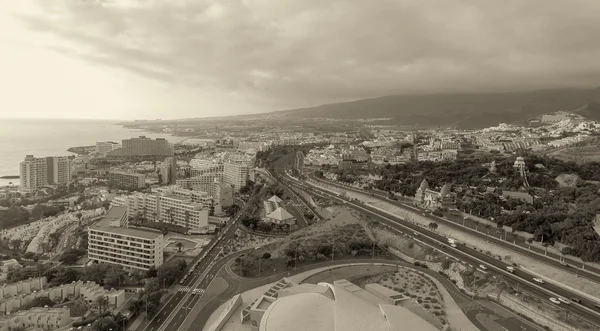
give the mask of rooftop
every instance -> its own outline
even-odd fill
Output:
[[[89,227],[89,229],[113,233],[121,235],[153,240],[162,235],[162,233],[157,231],[149,230],[138,229],[128,228],[117,226],[110,226],[119,220],[120,220],[127,211],[127,207],[112,207],[107,214],[107,215],[97,222]]]

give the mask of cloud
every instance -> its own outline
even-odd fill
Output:
[[[596,41],[600,23],[596,15],[600,7],[598,1],[494,0],[331,0],[161,0],[37,0],[38,13],[20,13],[21,20],[32,31],[52,35],[63,42],[59,45],[50,45],[54,49],[96,65],[118,68],[152,79],[199,89],[210,88],[221,90],[236,99],[274,107],[292,107],[400,93],[470,90],[512,90],[564,86],[586,86],[600,82],[600,44]]]

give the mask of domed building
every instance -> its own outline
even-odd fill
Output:
[[[378,303],[367,300],[365,294],[377,299],[383,291],[377,292],[377,287],[368,292],[346,280],[334,281],[334,283],[302,284],[279,290],[277,300],[269,302],[263,313],[259,323],[255,323],[253,329],[257,327],[258,331],[396,331],[435,331],[439,329],[420,316],[408,309],[387,300],[382,300]]]
[[[440,193],[430,189],[428,182],[424,179],[416,193],[415,198],[415,204],[422,207],[431,209],[440,208],[449,208],[454,206],[455,201],[454,196],[451,191],[452,189],[452,183],[447,183],[441,188]]]

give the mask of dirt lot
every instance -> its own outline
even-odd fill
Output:
[[[391,254],[379,248],[371,235],[365,222],[361,221],[360,215],[342,207],[329,207],[331,212],[328,219],[303,229],[284,238],[270,243],[237,260],[232,269],[246,277],[258,277],[258,266],[260,262],[261,276],[265,276],[277,273],[293,268],[301,268],[306,265],[330,260],[333,252],[334,260],[358,258],[382,257],[393,258]]]

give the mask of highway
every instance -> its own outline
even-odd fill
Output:
[[[155,315],[147,326],[139,329],[146,331],[164,331],[177,330],[181,325],[193,307],[203,294],[192,294],[192,290],[197,288],[203,290],[207,288],[214,278],[224,263],[230,259],[222,259],[216,261],[221,251],[225,245],[234,235],[241,218],[247,208],[247,204],[213,239],[193,262],[189,265],[188,270],[199,261],[200,263],[190,277],[181,284],[181,288],[186,288],[190,290],[186,291],[179,291],[172,295],[161,307],[160,311]],[[206,253],[206,257],[200,261],[200,256]]]
[[[546,252],[542,249],[538,247],[529,245],[524,238],[515,236],[515,241],[507,241],[502,239],[502,234],[498,237],[477,231],[472,227],[474,223],[467,221],[464,227],[465,222],[463,218],[457,215],[447,214],[441,217],[426,213],[425,217],[437,222],[443,223],[456,229],[495,243],[509,249],[517,251],[520,254],[543,261],[545,263],[564,270],[571,273],[576,274],[580,277],[584,277],[596,282],[600,283],[600,269],[587,265],[583,269],[577,268],[582,263],[565,258],[565,262],[569,262],[567,267],[559,261],[564,257],[550,252]],[[338,187],[342,189],[370,195],[381,200],[398,206],[405,209],[411,209],[416,212],[425,213],[426,210],[410,204],[406,199],[400,199],[400,201],[389,200],[386,193],[374,190],[368,192],[358,188],[352,187],[329,181],[319,179],[314,177],[309,178],[314,181],[319,182]],[[483,225],[478,228],[483,228]]]
[[[577,298],[577,296],[557,286],[550,284],[539,284],[533,281],[534,276],[517,269],[513,275],[506,270],[507,264],[469,247],[459,244],[456,248],[452,248],[445,237],[397,217],[390,216],[382,213],[378,210],[360,202],[347,200],[329,192],[325,189],[294,180],[284,174],[277,173],[277,176],[288,185],[295,186],[308,192],[340,202],[351,208],[358,210],[373,217],[391,229],[405,234],[448,255],[457,260],[475,267],[483,264],[488,270],[484,271],[494,275],[501,275],[506,282],[522,291],[527,292],[544,300],[558,296],[568,299]],[[567,305],[561,303],[560,308],[567,310],[571,313],[600,326],[600,314],[593,304],[584,300],[581,305],[574,302]]]

